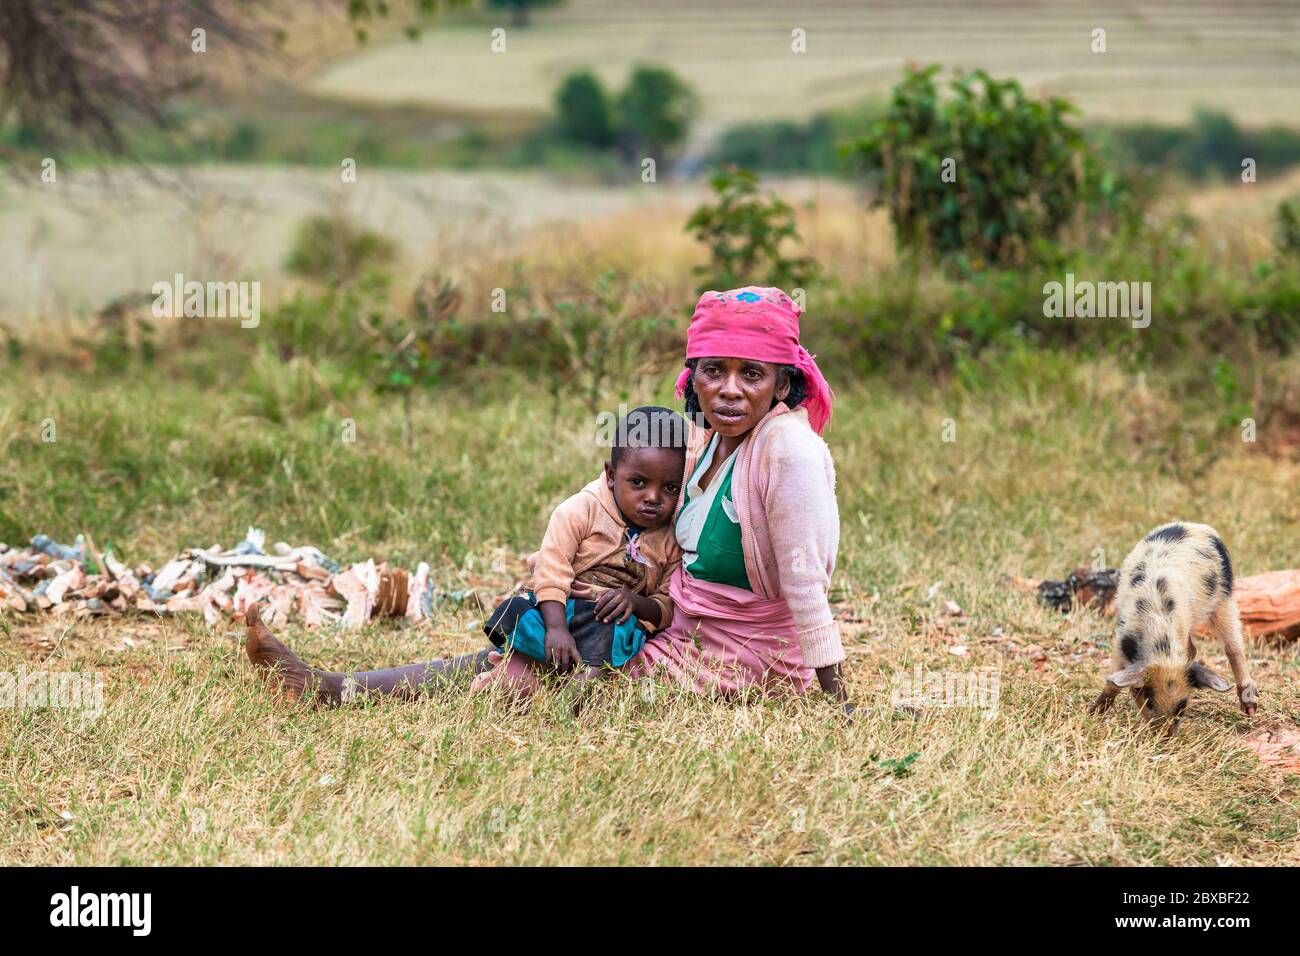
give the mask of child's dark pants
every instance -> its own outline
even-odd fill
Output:
[[[598,621],[594,616],[595,601],[575,600],[573,610],[568,620],[568,626],[584,664],[598,667],[605,664],[611,664],[615,624]],[[534,596],[530,593],[510,598],[497,607],[484,626],[484,632],[496,647],[503,647],[514,632],[522,616],[530,613],[541,617]]]

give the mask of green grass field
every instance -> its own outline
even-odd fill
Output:
[[[861,716],[847,728],[824,699],[716,703],[645,685],[614,689],[575,719],[562,687],[522,711],[451,688],[417,702],[311,713],[265,695],[240,649],[241,629],[188,621],[1,618],[0,669],[103,672],[107,707],[97,720],[64,711],[0,710],[0,862],[31,864],[214,863],[944,863],[1297,863],[1297,778],[1263,766],[1242,742],[1249,733],[1300,718],[1300,657],[1294,644],[1257,643],[1250,649],[1263,707],[1254,720],[1239,715],[1232,694],[1197,700],[1179,738],[1162,743],[1143,730],[1127,703],[1102,720],[1083,712],[1099,683],[1111,625],[1089,611],[1061,618],[1000,583],[1000,575],[1059,576],[1100,548],[1111,565],[1151,526],[1171,516],[1208,521],[1223,531],[1242,574],[1295,565],[1300,461],[1284,449],[1248,445],[1172,400],[1163,381],[1140,380],[1106,363],[1032,354],[967,382],[904,393],[886,382],[843,383],[832,433],[843,533],[834,593],[848,651],[847,678]],[[494,548],[514,556],[535,546],[549,508],[598,469],[591,415],[576,402],[553,409],[534,383],[504,375],[429,397],[417,406],[417,449],[403,451],[396,409],[358,392],[344,404],[261,397],[267,372],[213,362],[202,386],[154,373],[100,381],[58,373],[8,376],[0,387],[0,536],[13,542],[40,531],[64,540],[85,529],[132,560],[158,562],[182,546],[233,542],[249,524],[342,558],[432,561],[439,584],[478,587],[489,604],[523,573],[513,557],[505,574],[490,571]],[[346,633],[289,629],[282,635],[313,663],[351,669],[423,659],[479,647],[479,607],[448,605],[432,624]],[[997,713],[936,708],[913,720],[890,707],[891,681],[916,667],[998,675]],[[628,401],[671,401],[666,374],[659,388],[636,388]],[[338,440],[343,416],[358,422],[355,446]],[[57,442],[40,441],[42,419],[57,422]],[[956,421],[957,442],[941,442],[942,419]],[[1218,648],[1204,648],[1213,666],[1225,666]]]

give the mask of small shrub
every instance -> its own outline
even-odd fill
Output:
[[[372,340],[372,378],[377,392],[400,395],[404,422],[404,441],[407,448],[414,447],[412,416],[413,393],[420,388],[432,389],[443,381],[445,342],[456,335],[455,316],[461,305],[461,292],[451,281],[430,275],[423,279],[413,295],[409,316],[396,317],[380,312],[373,313],[363,325]]]
[[[1210,373],[1218,396],[1218,405],[1221,410],[1218,423],[1220,428],[1232,430],[1238,427],[1242,419],[1252,414],[1252,408],[1239,381],[1235,368],[1223,355],[1218,355]]]
[[[241,120],[221,144],[220,153],[222,159],[229,161],[254,161],[263,146],[263,136],[261,130],[251,122]]]
[[[711,262],[694,270],[705,280],[699,290],[733,288],[751,284],[776,286],[786,290],[807,287],[818,273],[814,259],[787,255],[783,248],[786,242],[800,242],[793,209],[775,194],[760,195],[758,176],[751,171],[732,167],[723,169],[711,178],[711,186],[717,197],[715,203],[698,206],[687,222],[686,229],[709,248]]]
[[[1243,159],[1250,157],[1261,168],[1276,171],[1300,163],[1300,131],[1288,126],[1275,125],[1259,129],[1243,129],[1227,114],[1219,111],[1199,109],[1194,112],[1191,123],[1172,125],[1146,122],[1097,124],[1092,131],[1097,138],[1117,149],[1121,157],[1138,164],[1159,167],[1163,173],[1178,170],[1194,177],[1216,177],[1232,179],[1240,176]]]
[[[835,119],[829,113],[818,113],[805,123],[791,120],[780,120],[744,123],[728,128],[721,136],[713,157],[718,165],[734,165],[754,170],[793,173],[824,173],[844,174],[850,171],[850,165],[840,153],[836,144],[837,134]]]
[[[375,312],[382,312],[390,294],[391,276],[384,272],[372,271],[346,286],[331,285],[317,295],[301,289],[291,298],[279,304],[263,316],[260,333],[275,345],[278,352],[285,361],[298,354],[318,358],[327,356],[359,363],[368,355],[368,339],[364,332],[364,317]]]
[[[76,343],[93,356],[93,364],[96,372],[113,375],[125,373],[135,366],[153,366],[157,356],[156,330],[153,323],[144,311],[144,301],[131,297],[121,297],[109,303],[96,313],[90,337],[75,339]]]
[[[397,259],[399,248],[396,242],[376,232],[359,227],[339,214],[308,217],[300,226],[286,264],[287,269],[293,274],[339,286],[355,279],[368,270],[390,265]]]
[[[681,346],[676,334],[677,322],[665,298],[648,295],[639,283],[631,282],[611,270],[601,274],[592,287],[573,290],[545,309],[542,344],[547,377],[557,408],[561,390],[575,387],[585,398],[592,413],[598,412],[604,391],[615,383],[627,384],[639,377],[661,371],[669,348],[676,352]]]
[[[530,24],[530,11],[535,8],[541,8],[558,5],[562,0],[488,0],[488,6],[497,9],[509,10],[511,14],[511,22],[513,27],[524,28]]]
[[[1279,251],[1289,257],[1300,259],[1300,199],[1291,199],[1280,203],[1277,210],[1277,219],[1276,240]]]

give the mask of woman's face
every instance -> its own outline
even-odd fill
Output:
[[[789,394],[789,381],[778,373],[778,365],[748,359],[715,357],[706,357],[698,360],[692,376],[692,383],[703,414],[711,427],[721,436],[733,438],[745,435],[771,410],[774,400],[782,400]]]

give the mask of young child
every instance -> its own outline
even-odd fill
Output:
[[[685,419],[665,407],[645,406],[630,411],[620,422],[602,474],[554,509],[540,549],[526,559],[532,576],[530,593],[506,600],[493,613],[483,628],[491,642],[589,679],[602,667],[619,668],[642,649],[649,629],[667,627],[673,613],[667,585],[681,558],[672,523],[683,479],[687,429]]]

